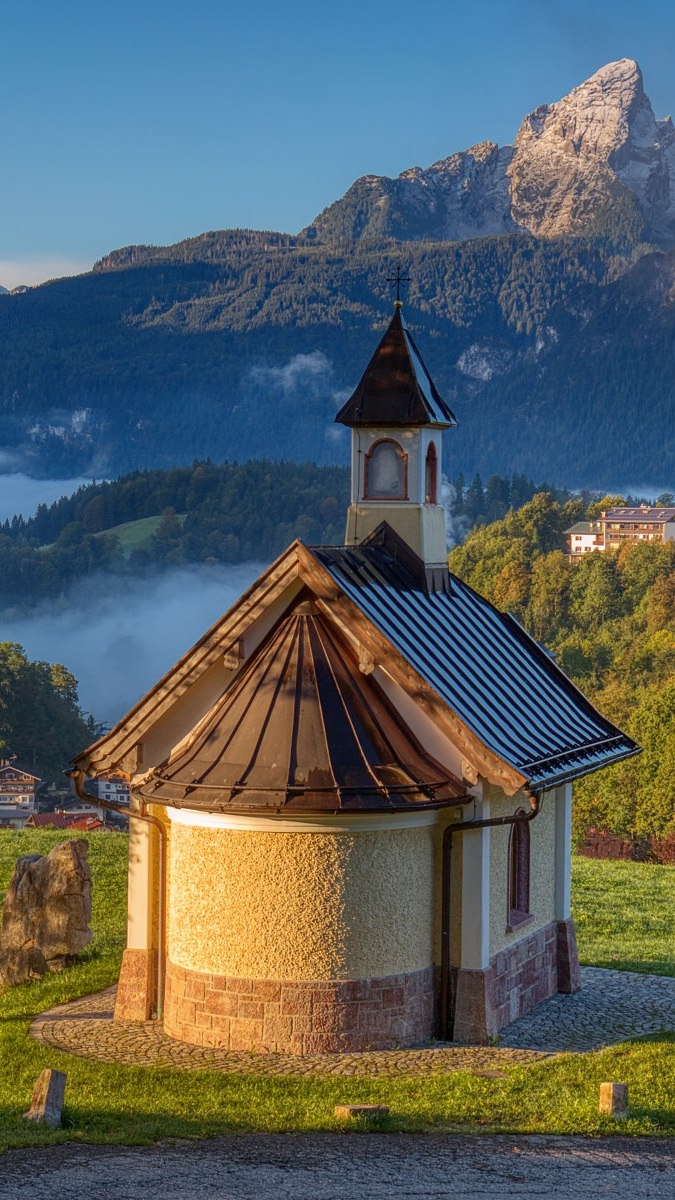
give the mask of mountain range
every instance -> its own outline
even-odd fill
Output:
[[[282,458],[346,462],[349,442],[332,418],[369,358],[392,308],[387,277],[400,262],[412,280],[404,309],[436,382],[459,416],[460,428],[446,438],[447,471],[520,473],[572,486],[671,485],[675,477],[675,445],[666,435],[675,415],[675,131],[669,118],[656,120],[637,63],[626,59],[607,65],[561,100],[541,106],[524,119],[511,147],[487,142],[391,179],[366,175],[297,235],[237,229],[207,233],[169,247],[132,246],[111,252],[89,274],[0,299],[0,469],[23,469],[35,474],[103,474],[184,463],[209,454],[215,459]]]
[[[343,198],[326,209],[304,233],[323,241],[373,236],[406,239],[454,240],[521,232],[547,238],[604,231],[617,232],[618,208],[622,219],[636,233],[671,246],[675,237],[675,129],[670,117],[657,121],[645,91],[639,65],[632,59],[609,64],[557,103],[541,105],[524,119],[512,145],[501,147],[489,140],[443,159],[426,169],[412,167],[393,179],[368,175],[356,181]]]

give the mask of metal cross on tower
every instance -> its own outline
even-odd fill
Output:
[[[412,280],[408,277],[402,276],[401,271],[401,267],[400,265],[396,267],[397,273],[395,277],[387,277],[387,282],[396,283],[397,287],[396,304],[397,308],[401,306],[400,290],[401,284],[408,284]]]

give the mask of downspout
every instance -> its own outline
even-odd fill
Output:
[[[165,893],[166,877],[166,834],[162,821],[146,812],[146,801],[142,797],[139,802],[140,808],[136,810],[101,799],[85,791],[83,785],[86,774],[81,769],[65,772],[68,777],[73,779],[78,799],[124,816],[143,821],[156,828],[158,836],[158,899],[157,904],[158,926],[158,944],[156,958],[157,1002],[156,1018],[161,1019],[163,1012],[165,985],[165,975],[166,907]]]
[[[518,813],[508,816],[467,821],[447,825],[443,834],[442,863],[442,932],[441,957],[440,1039],[446,1041],[450,1039],[449,1016],[450,984],[450,916],[452,839],[454,834],[489,827],[522,824],[532,821],[539,812],[541,805],[541,797],[530,791],[529,796],[530,812],[525,814]]]

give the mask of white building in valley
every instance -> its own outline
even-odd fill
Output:
[[[613,507],[601,512],[600,517],[592,521],[580,521],[565,531],[567,550],[571,562],[590,552],[616,549],[626,543],[675,541],[675,507],[650,507],[645,505],[637,507]]]

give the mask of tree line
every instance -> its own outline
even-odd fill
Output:
[[[619,550],[585,554],[579,563],[570,563],[563,549],[563,531],[576,520],[593,516],[620,497],[608,497],[588,505],[579,497],[561,503],[545,492],[494,524],[476,530],[450,554],[450,568],[500,608],[512,612],[534,637],[553,651],[560,666],[604,713],[643,747],[641,755],[580,780],[575,786],[574,824],[577,840],[592,826],[631,840],[650,842],[658,849],[675,838],[675,542],[624,544]]]
[[[98,730],[92,718],[84,715],[79,707],[76,680],[64,666],[40,661],[30,661],[21,646],[15,643],[0,643],[0,758],[11,757],[16,758],[16,765],[47,781],[64,785],[63,771],[76,751],[94,740]]]
[[[271,561],[297,537],[309,544],[339,544],[343,541],[346,511],[349,500],[349,473],[347,468],[261,461],[217,465],[207,460],[193,463],[191,467],[131,473],[111,482],[92,483],[49,506],[42,504],[33,517],[8,519],[0,528],[0,606],[29,608],[38,601],[63,596],[78,579],[102,571],[118,574],[151,572],[187,563],[235,563],[252,560]],[[449,486],[446,503],[456,541],[475,525],[492,521],[529,500],[541,487],[520,474],[511,477],[491,476],[484,484],[479,474],[468,484],[460,473]],[[131,549],[122,526],[151,517],[160,518],[152,535]]]

